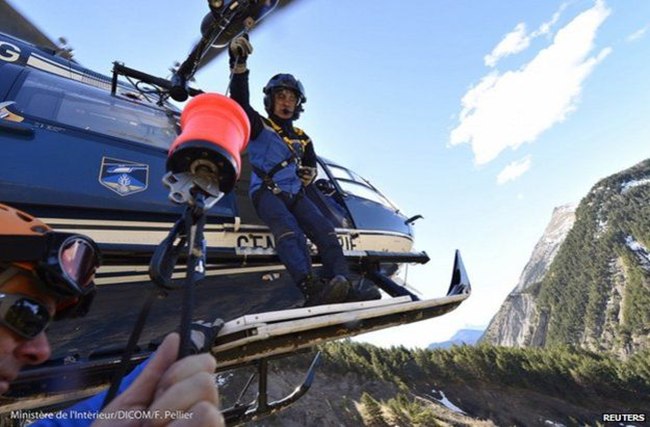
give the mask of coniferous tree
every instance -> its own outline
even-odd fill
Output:
[[[383,417],[382,409],[380,403],[376,400],[369,394],[367,392],[363,392],[361,396],[361,403],[363,407],[365,414],[364,421],[364,425],[371,427],[387,427],[388,425],[385,421]]]

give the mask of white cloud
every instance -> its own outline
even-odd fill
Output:
[[[557,12],[555,12],[550,21],[545,22],[541,24],[539,28],[534,32],[531,35],[532,38],[536,37],[550,33],[551,27],[557,23],[561,14],[566,8],[567,4],[566,3],[561,5]]]
[[[626,39],[628,42],[632,42],[636,41],[640,39],[645,35],[647,31],[649,26],[646,26],[642,28],[629,35]]]
[[[476,164],[485,164],[494,159],[506,148],[516,148],[525,143],[535,141],[542,132],[565,119],[569,113],[576,109],[583,83],[597,65],[611,52],[611,48],[605,48],[593,55],[594,41],[597,30],[611,12],[602,1],[597,0],[593,7],[581,13],[557,32],[550,45],[541,51],[528,63],[516,70],[500,73],[495,70],[485,76],[462,97],[459,125],[450,132],[450,145],[471,143]]]
[[[526,34],[526,23],[518,23],[511,33],[506,34],[503,38],[492,51],[492,52],[484,57],[484,62],[487,67],[495,67],[498,61],[504,57],[516,54],[522,52],[530,46],[530,42],[535,38],[549,33],[553,25],[557,23],[562,12],[567,5],[563,4],[550,20],[541,24],[539,28],[530,34]]]
[[[511,163],[504,168],[497,176],[497,183],[500,185],[504,184],[507,182],[512,181],[518,178],[522,175],[529,170],[532,163],[531,156],[527,156],[527,157]]]
[[[484,62],[486,66],[493,67],[495,66],[499,59],[503,58],[503,57],[518,53],[526,49],[530,44],[530,37],[526,35],[526,27],[524,23],[518,23],[514,30],[504,36],[504,38],[497,45],[492,52],[484,57]]]

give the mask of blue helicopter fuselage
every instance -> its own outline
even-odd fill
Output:
[[[169,202],[167,189],[161,184],[169,147],[178,134],[179,111],[156,94],[143,91],[141,87],[96,73],[51,52],[0,32],[0,202],[15,206],[43,219],[55,229],[86,234],[98,242],[104,254],[104,264],[96,278],[99,291],[87,322],[105,322],[106,315],[115,319],[115,338],[124,336],[132,324],[145,286],[151,286],[147,265],[153,252],[184,208]],[[244,152],[240,181],[234,191],[226,195],[210,210],[206,230],[208,253],[206,278],[199,290],[197,316],[219,316],[227,320],[249,313],[277,310],[301,305],[302,297],[287,275],[274,250],[273,237],[257,217],[247,194],[251,168]],[[367,273],[360,264],[389,276],[395,273],[401,260],[424,259],[412,251],[413,239],[411,226],[404,215],[369,182],[347,168],[321,157],[315,185],[310,186],[309,195],[333,223],[357,280],[363,280]],[[79,331],[63,322],[52,329],[51,336],[58,336],[55,356],[65,357],[72,347],[92,352],[100,347],[103,340],[89,341],[88,330]],[[179,304],[174,298],[159,303],[159,319],[177,309]],[[145,338],[150,339],[172,325],[166,320],[159,320],[156,328]],[[180,266],[172,277],[180,282],[184,272]],[[318,266],[318,255],[314,252],[314,263]]]

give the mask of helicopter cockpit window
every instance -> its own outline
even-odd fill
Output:
[[[364,198],[386,206],[390,208],[394,209],[394,206],[384,197],[380,194],[375,191],[371,188],[365,185],[355,182],[343,180],[338,180],[338,184],[344,192],[352,194],[356,196]]]
[[[31,70],[15,99],[17,105],[25,114],[92,132],[146,144],[166,149],[170,146],[177,134],[175,118],[158,109],[146,105],[112,96],[104,90],[35,70]]]
[[[338,179],[338,178],[347,179],[349,180],[353,178],[349,171],[343,168],[336,166],[329,164],[331,165],[328,165],[329,169],[334,177]]]
[[[381,204],[391,209],[398,210],[398,208],[389,200],[377,190],[366,180],[354,172],[350,170],[336,165],[328,164],[328,168],[339,186],[344,192]]]

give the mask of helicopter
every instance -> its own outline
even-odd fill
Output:
[[[287,2],[269,1],[211,1],[201,25],[201,39],[168,80],[114,62],[112,77],[89,70],[56,49],[31,43],[9,34],[0,33],[0,139],[4,152],[0,160],[0,201],[41,218],[55,230],[88,235],[99,244],[104,261],[96,276],[97,291],[90,312],[81,320],[55,322],[48,332],[53,349],[50,361],[24,370],[0,402],[0,412],[58,406],[97,392],[109,382],[124,354],[129,333],[139,321],[138,311],[147,295],[154,295],[143,332],[131,348],[126,363],[132,366],[152,354],[163,335],[176,328],[183,309],[178,293],[190,267],[164,257],[164,279],[151,274],[151,261],[187,207],[169,201],[172,193],[159,181],[170,173],[167,167],[170,146],[182,131],[179,127],[181,112],[169,99],[181,102],[204,92],[189,85],[195,72],[231,40]],[[382,292],[382,299],[308,307],[277,256],[273,236],[257,216],[247,193],[251,168],[244,151],[237,176],[215,199],[205,214],[205,262],[202,280],[194,288],[193,319],[221,318],[224,323],[210,349],[218,361],[217,372],[252,365],[258,368],[259,390],[257,401],[224,409],[226,422],[235,424],[267,415],[290,405],[307,392],[313,380],[317,359],[312,364],[303,383],[289,397],[269,403],[266,396],[267,361],[283,357],[323,342],[444,315],[458,307],[471,293],[471,286],[459,252],[455,253],[450,284],[446,296],[422,301],[411,288],[396,278],[405,264],[424,264],[430,260],[426,252],[414,250],[413,224],[420,216],[407,216],[369,181],[335,161],[319,157],[316,179],[306,193],[335,227],[354,281],[360,286],[377,286]],[[315,273],[319,272],[320,258],[311,247]],[[161,280],[167,285],[163,292],[153,292]]]

